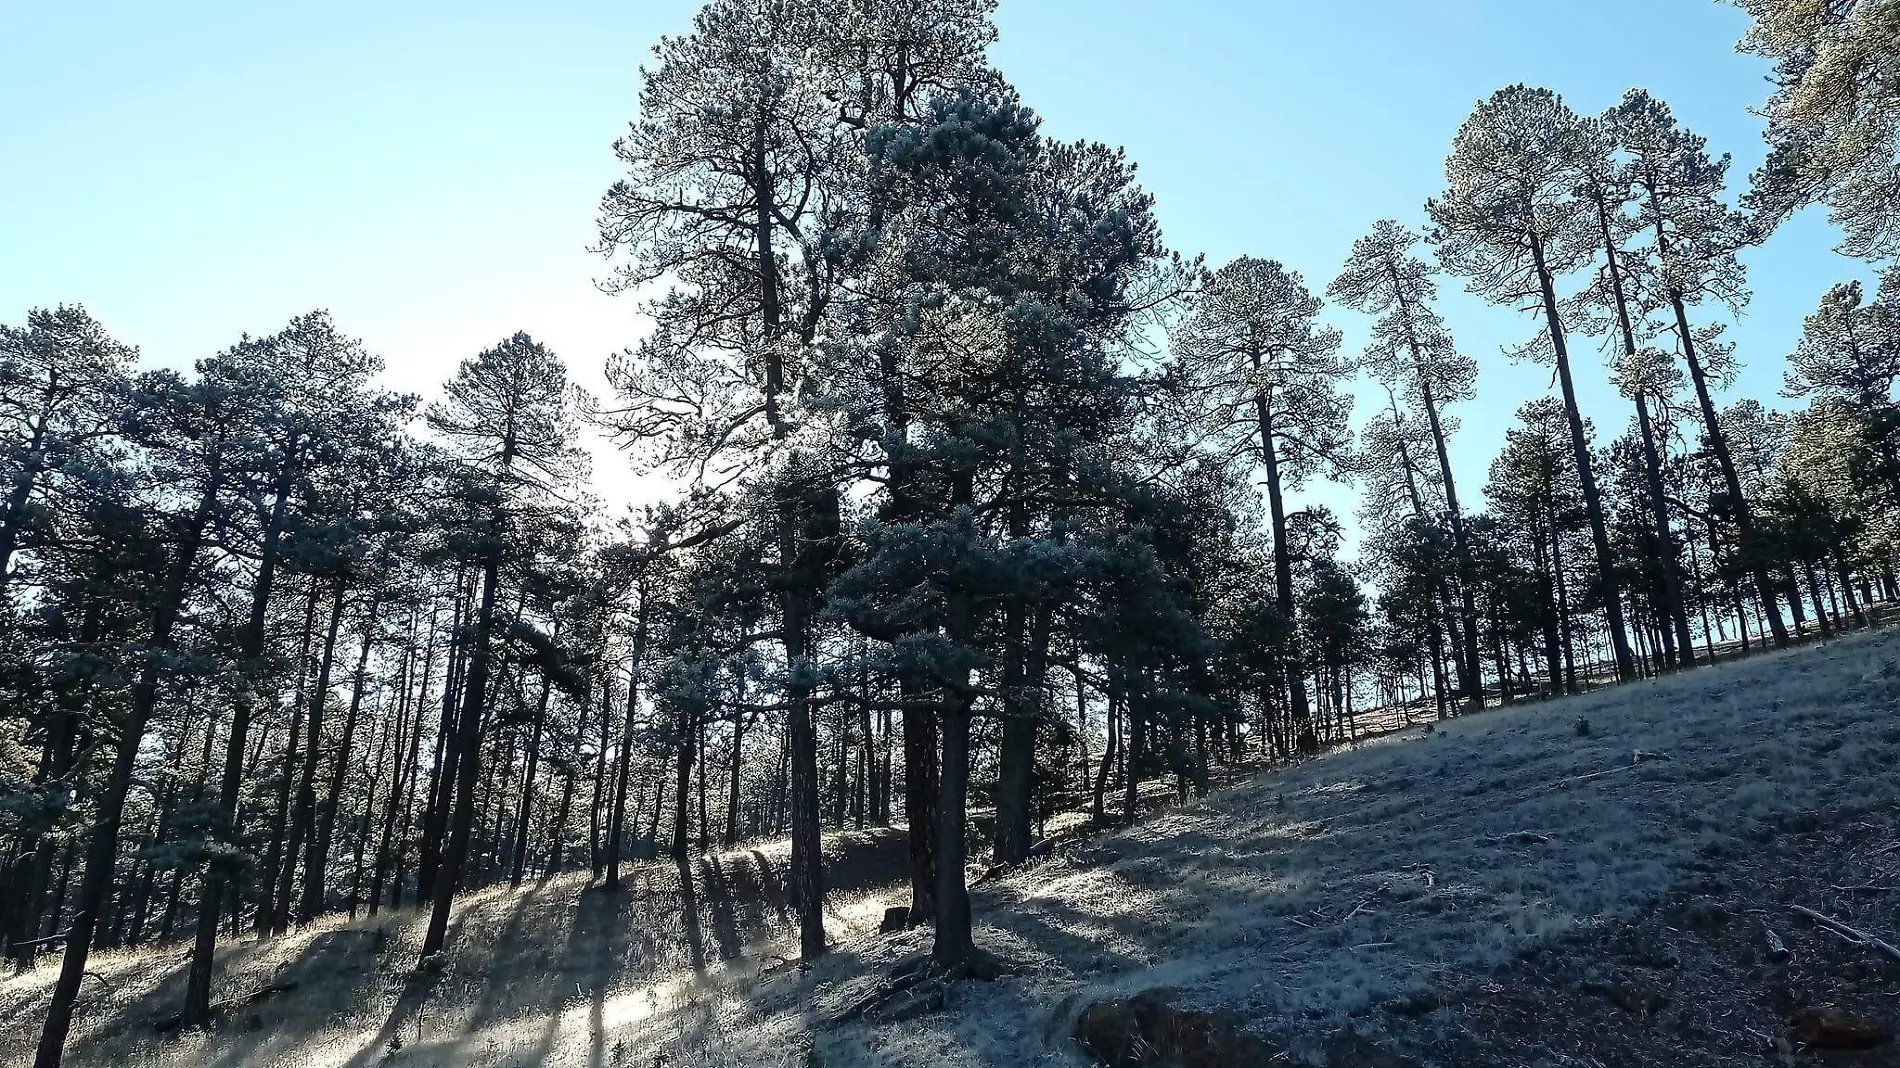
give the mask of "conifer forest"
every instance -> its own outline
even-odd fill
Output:
[[[597,895],[623,894],[636,875],[766,840],[786,842],[787,968],[815,965],[840,945],[829,841],[838,833],[893,829],[905,880],[885,925],[917,936],[910,980],[978,985],[1018,966],[983,941],[972,887],[1042,858],[1075,826],[1106,829],[1393,730],[1705,676],[1779,651],[1875,634],[1900,600],[1900,9],[1895,0],[1736,0],[1752,27],[1737,48],[1773,63],[1760,94],[1768,161],[1747,174],[1644,87],[1600,100],[1514,83],[1478,100],[1444,145],[1443,181],[1426,203],[1369,204],[1345,262],[1305,276],[1264,248],[1221,263],[1170,243],[1132,155],[1108,141],[1058,139],[992,61],[997,0],[708,0],[686,30],[651,46],[598,202],[598,281],[641,325],[618,353],[558,352],[526,332],[493,338],[423,397],[389,387],[387,359],[321,309],[166,370],[82,303],[0,307],[0,941],[9,971],[47,975],[33,1065],[57,1068],[88,1014],[100,960],[148,949],[172,961],[162,1028],[227,1026],[226,951],[324,925],[413,912],[422,935],[401,963],[425,981],[455,957],[469,896],[573,875]],[[1752,297],[1743,257],[1810,206],[1837,227],[1842,279],[1822,279],[1791,351],[1755,351],[1731,338]],[[1535,367],[1549,390],[1517,408],[1483,479],[1455,477],[1461,424],[1502,365]],[[1440,307],[1461,290],[1515,337],[1510,351],[1460,344]],[[630,504],[596,492],[598,465],[622,464],[663,489]],[[1592,723],[1553,703],[1558,744],[1586,744]],[[1778,393],[1737,390],[1742,366],[1774,367]],[[610,388],[582,389],[569,370],[585,362]]]

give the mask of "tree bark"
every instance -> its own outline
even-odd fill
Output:
[[[938,761],[939,717],[920,704],[921,690],[909,676],[899,682],[904,755],[905,793],[905,812],[908,829],[908,865],[912,891],[910,918],[913,925],[931,921],[936,916],[938,801],[941,789]]]
[[[971,908],[966,877],[967,795],[970,725],[967,709],[947,709],[941,721],[943,741],[943,762],[940,771],[940,783],[936,904],[936,920],[932,959],[947,970],[965,967],[974,957]]]

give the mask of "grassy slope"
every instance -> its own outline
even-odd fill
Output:
[[[954,988],[946,1013],[897,1023],[826,1026],[822,1022],[870,989],[884,968],[925,944],[924,932],[881,938],[864,933],[895,888],[877,889],[902,863],[896,836],[843,842],[835,953],[809,975],[756,973],[786,921],[770,883],[780,861],[768,852],[734,854],[699,866],[688,909],[672,865],[643,866],[634,896],[618,907],[561,879],[522,897],[491,892],[463,913],[451,972],[430,984],[406,978],[417,921],[401,914],[369,927],[326,927],[271,946],[234,946],[228,994],[244,992],[274,973],[301,983],[295,991],[242,1013],[219,1034],[157,1041],[146,1028],[179,978],[176,953],[115,957],[101,966],[114,991],[89,986],[93,1018],[73,1064],[512,1065],[742,1065],[1081,1064],[1065,1035],[1082,1003],[1160,984],[1180,989],[1186,1002],[1237,1010],[1261,1029],[1292,1040],[1326,1031],[1378,1003],[1498,968],[1531,945],[1636,914],[1660,900],[1700,856],[1747,848],[1762,823],[1787,813],[1891,803],[1900,792],[1900,635],[1887,631],[1539,705],[1490,712],[1252,779],[1124,833],[1081,844],[978,891],[979,942],[1020,966],[1014,978]],[[0,1063],[18,1059],[51,978],[50,966],[0,985]]]

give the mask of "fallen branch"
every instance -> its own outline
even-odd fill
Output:
[[[1669,754],[1657,751],[1634,749],[1630,763],[1616,766],[1610,768],[1556,780],[1540,789],[1544,791],[1559,789],[1567,785],[1590,780],[1636,768],[1646,763],[1671,759]]]
[[[1523,830],[1489,837],[1487,841],[1499,843],[1547,844],[1551,839],[1550,835],[1542,832]]]
[[[67,939],[69,932],[62,931],[54,934],[35,939],[17,941],[10,944],[10,951],[36,951],[42,947],[58,943],[62,943]]]
[[[1566,786],[1626,771],[1640,765],[1634,764],[1616,766],[1611,768],[1556,780],[1541,789],[1546,792],[1560,789]]]
[[[1790,909],[1812,919],[1834,934],[1856,944],[1876,950],[1900,962],[1900,948],[1876,936],[1848,925],[1802,905],[1792,904]]]
[[[1334,923],[1342,923],[1351,919],[1369,907],[1375,900],[1378,895],[1366,895],[1354,904],[1351,909],[1336,919],[1329,920]]]

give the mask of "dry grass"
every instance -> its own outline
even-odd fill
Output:
[[[1498,710],[1365,745],[1241,783],[1121,834],[1079,844],[978,891],[979,942],[1020,966],[1012,978],[953,989],[947,1012],[901,1023],[822,1025],[927,937],[869,935],[902,861],[897,836],[842,841],[835,953],[805,976],[785,969],[757,978],[788,922],[772,881],[784,858],[762,848],[704,862],[686,895],[670,862],[639,867],[633,892],[615,901],[560,879],[519,895],[489,892],[462,909],[449,972],[428,984],[405,975],[419,932],[413,915],[317,928],[280,942],[233,947],[224,992],[240,993],[277,974],[301,985],[216,1032],[160,1041],[148,1029],[179,977],[176,953],[104,958],[111,994],[90,983],[74,1065],[743,1065],[1013,1065],[1082,1063],[1065,1036],[1081,1004],[1161,984],[1179,988],[1187,1002],[1238,1010],[1262,1030],[1288,1037],[1323,1032],[1380,1002],[1429,989],[1446,975],[1502,966],[1530,947],[1627,918],[1660,900],[1700,854],[1749,848],[1760,825],[1791,813],[1891,803],[1900,792],[1900,640],[1883,631],[1549,703]],[[52,975],[49,967],[0,986],[0,1063],[20,1059]]]

